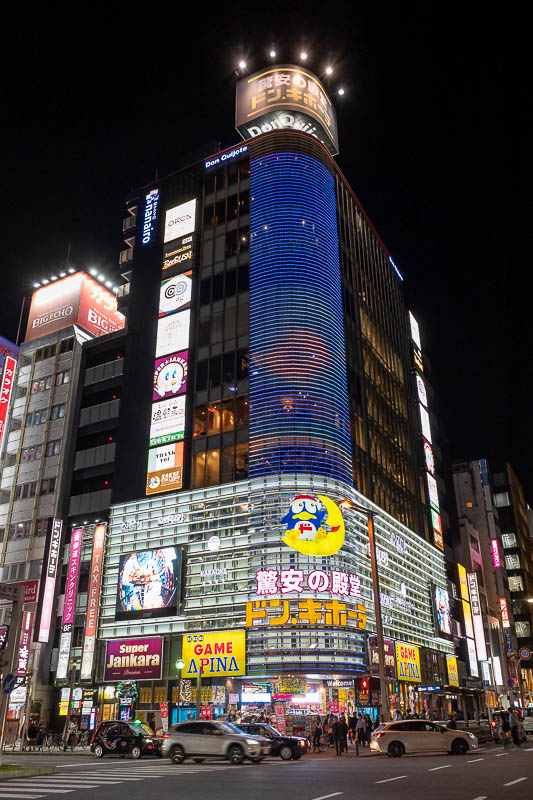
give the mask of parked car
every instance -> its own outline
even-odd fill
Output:
[[[225,721],[190,721],[170,726],[168,733],[163,736],[162,756],[168,756],[176,764],[180,764],[187,758],[191,757],[197,763],[201,763],[207,758],[217,758],[226,759],[235,764],[240,764],[246,757],[256,763],[270,753],[271,746],[268,740],[260,736],[252,736],[243,732],[233,724]]]
[[[404,720],[406,721],[390,722],[378,726],[372,735],[369,748],[375,752],[386,753],[391,757],[400,757],[405,753],[442,752],[457,754],[464,754],[470,750],[478,749],[478,741],[475,735],[465,731],[449,729],[442,725],[426,720]]]
[[[99,759],[107,754],[111,754],[124,756],[130,754],[135,760],[144,755],[154,755],[161,758],[162,743],[160,738],[155,736],[150,728],[142,723],[136,723],[113,720],[101,723],[95,733],[91,742],[90,749]]]
[[[527,736],[533,736],[533,708],[526,708],[522,710],[523,718],[524,734],[527,740]]]
[[[280,757],[284,760],[298,760],[308,750],[308,740],[303,737],[284,735],[271,726],[263,723],[240,723],[238,726],[245,734],[258,735],[269,740],[271,747],[271,755],[275,757]]]

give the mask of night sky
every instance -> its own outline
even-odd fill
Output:
[[[253,71],[264,66],[273,43],[285,63],[294,62],[303,46],[309,51],[308,67],[320,75],[328,62],[335,66],[330,92],[343,85],[347,94],[336,99],[340,137],[338,162],[405,277],[405,289],[432,364],[432,379],[455,459],[486,456],[511,460],[533,504],[533,430],[530,413],[533,367],[530,352],[530,287],[531,243],[528,237],[526,126],[530,93],[525,86],[527,50],[518,34],[525,21],[488,17],[487,7],[479,16],[460,5],[357,3],[311,4],[273,2],[259,6],[241,3],[205,5],[197,16],[185,15],[181,6],[123,4],[120,22],[95,9],[91,16],[57,19],[29,17],[4,28],[3,117],[3,194],[0,309],[0,335],[15,338],[22,298],[35,281],[64,267],[70,244],[72,266],[95,267],[117,277],[124,200],[137,187],[178,167],[178,157],[214,139],[226,147],[239,140],[234,128],[234,66],[244,56]]]

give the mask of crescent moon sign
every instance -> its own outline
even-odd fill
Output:
[[[286,536],[281,537],[283,542],[296,551],[314,557],[330,556],[338,552],[344,544],[345,536],[345,526],[341,511],[334,501],[327,497],[320,495],[316,495],[319,500],[323,503],[327,511],[327,517],[325,521],[331,529],[324,538],[314,541],[299,541],[297,538],[294,542]]]

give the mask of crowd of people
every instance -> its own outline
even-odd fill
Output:
[[[317,716],[313,729],[313,752],[319,752],[321,741],[335,746],[338,757],[348,750],[348,741],[363,747],[369,746],[372,732],[377,728],[380,723],[378,719],[372,720],[369,714],[360,714],[347,717],[342,713],[339,717],[332,715],[326,716],[323,720]]]

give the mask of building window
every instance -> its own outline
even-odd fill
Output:
[[[35,380],[32,385],[32,393],[42,392],[46,390],[50,389],[53,383],[53,376],[49,374],[49,376]]]
[[[61,354],[72,351],[74,346],[74,339],[72,336],[71,338],[67,339],[61,341],[60,346],[60,352]]]
[[[531,627],[529,621],[515,620],[515,626],[516,634],[517,638],[531,638]]]
[[[520,558],[518,554],[506,554],[505,559],[506,569],[508,570],[521,569]]]
[[[56,482],[56,477],[44,479],[41,482],[40,495],[50,494],[55,492]]]
[[[61,371],[56,374],[56,386],[67,384],[70,382],[70,370],[64,370],[66,371]]]
[[[497,507],[507,507],[511,505],[509,494],[506,490],[505,492],[494,493],[494,505]]]
[[[522,576],[518,575],[508,576],[509,588],[510,592],[520,592],[524,591],[524,587],[523,580]]]
[[[35,497],[37,484],[35,481],[29,483],[21,484],[17,485],[15,489],[15,495],[14,499],[19,500],[31,498]]]
[[[51,409],[50,419],[54,420],[65,417],[65,410],[66,404],[64,403],[62,404],[54,405]]]
[[[504,549],[509,549],[518,547],[517,538],[515,533],[506,533],[502,535],[502,541]]]
[[[9,529],[8,539],[11,540],[30,538],[32,520],[27,520],[27,521],[15,523],[10,524]]]
[[[45,536],[47,532],[48,526],[48,518],[38,518],[36,522],[35,532],[34,535],[37,536]]]
[[[478,553],[480,553],[479,545],[477,539],[471,535],[470,536],[470,543],[471,549]]]
[[[61,452],[61,440],[49,441],[46,447],[46,457],[57,455]]]
[[[43,408],[32,412],[26,415],[26,426],[29,427],[41,424],[45,422],[47,418],[48,410],[47,408]]]
[[[35,460],[40,459],[42,451],[42,444],[29,447],[23,449],[21,453],[21,462],[26,463],[31,462]]]
[[[52,345],[38,349],[35,354],[35,361],[39,362],[55,356],[57,348],[56,344]]]

